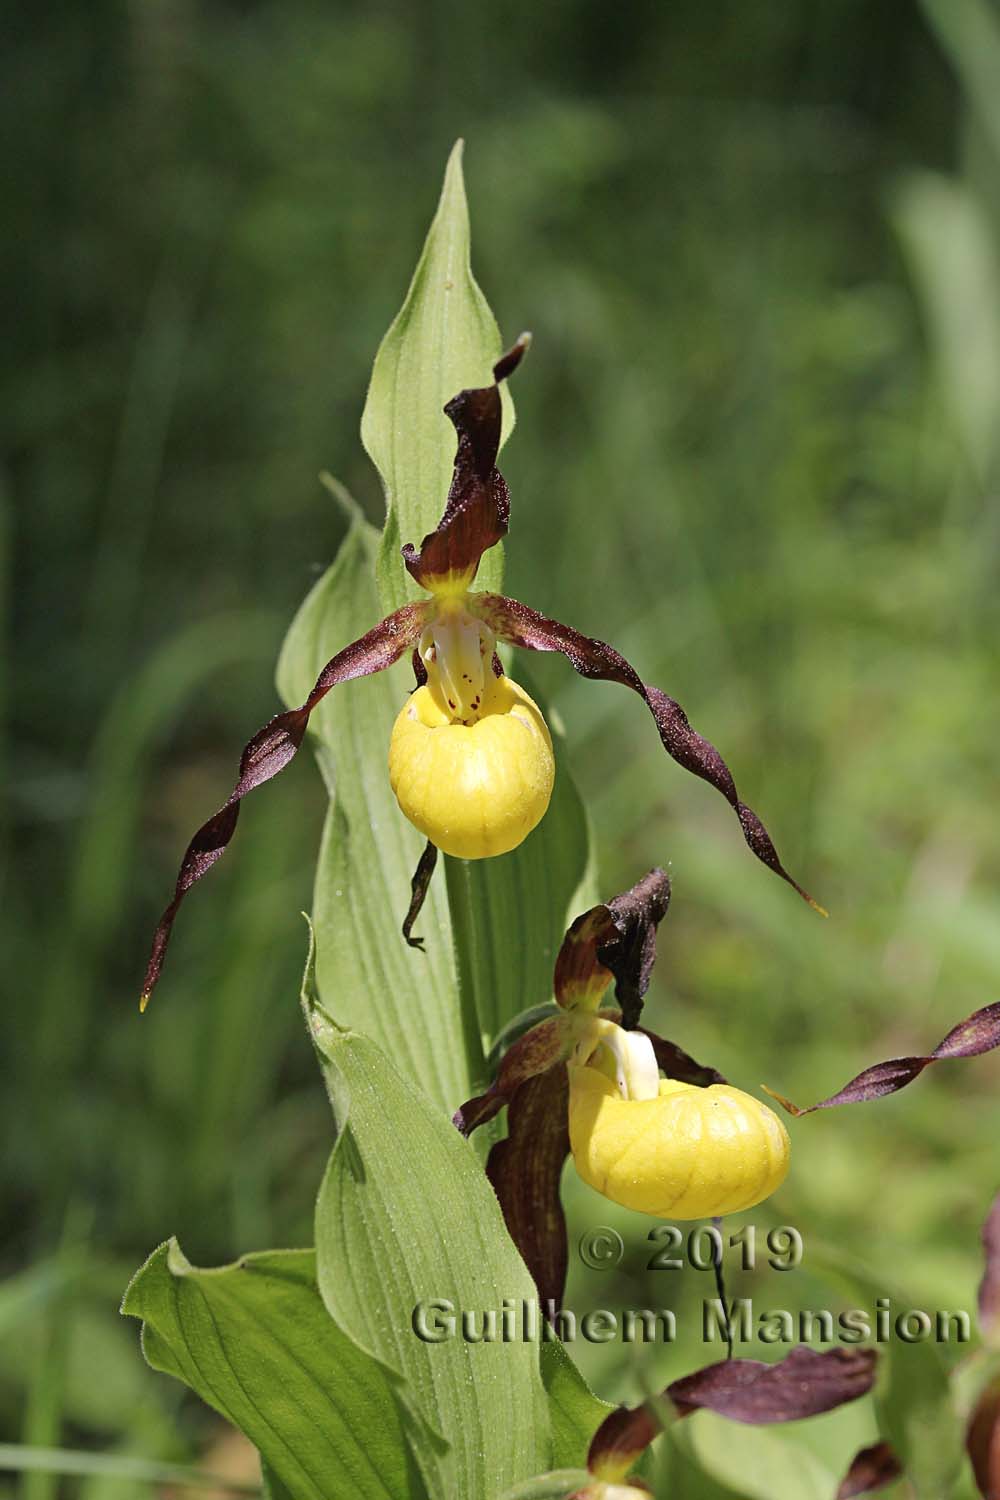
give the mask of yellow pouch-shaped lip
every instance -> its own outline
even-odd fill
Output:
[[[583,1180],[616,1203],[660,1218],[697,1219],[748,1209],[768,1197],[781,1185],[788,1171],[790,1144],[784,1125],[766,1105],[729,1084],[701,1088],[671,1080],[661,1080],[657,1099],[624,1100],[612,1079],[594,1067],[570,1065],[570,1141],[576,1168]]]
[[[460,858],[473,859],[503,854],[517,847],[539,822],[548,807],[554,779],[554,759],[549,732],[538,706],[514,681],[490,674],[478,715],[472,722],[455,722],[429,686],[420,687],[410,697],[395,722],[389,750],[390,782],[403,814],[443,852]]]

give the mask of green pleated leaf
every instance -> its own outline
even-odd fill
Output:
[[[148,1364],[183,1381],[251,1439],[261,1453],[273,1496],[308,1500],[411,1500],[425,1493],[409,1461],[402,1416],[385,1373],[330,1320],[317,1289],[313,1251],[278,1251],[249,1255],[224,1269],[200,1270],[189,1264],[174,1239],[157,1249],[128,1286],[122,1311],[143,1321],[143,1348]]]
[[[463,143],[458,141],[450,154],[439,204],[403,305],[384,338],[376,357],[361,425],[362,441],[379,472],[385,493],[387,514],[379,557],[378,584],[385,614],[420,593],[406,573],[399,555],[402,542],[417,543],[436,526],[444,509],[456,446],[455,430],[442,411],[447,401],[463,388],[485,386],[492,381],[492,365],[502,351],[502,339],[489,306],[471,272],[469,218],[462,168]],[[504,569],[501,544],[483,556],[476,587],[499,590]],[[504,439],[514,423],[513,406],[506,386],[501,389]]]
[[[408,948],[400,929],[410,898],[409,882],[425,841],[400,813],[389,784],[387,758],[391,727],[412,685],[412,674],[403,662],[383,674],[336,688],[313,712],[309,733],[331,800],[322,840],[313,902],[317,991],[339,1024],[365,1032],[393,1056],[399,1069],[417,1081],[447,1115],[474,1091],[483,1061],[475,1019],[466,1022],[459,1001],[446,888],[440,874],[432,883],[417,930],[426,940],[424,953]],[[278,665],[277,687],[287,705],[302,702],[323,664],[342,646],[361,634],[380,618],[374,572],[379,535],[341,492],[352,521],[336,559],[305,600],[287,636]]]
[[[400,1396],[411,1416],[409,1438],[430,1494],[490,1500],[514,1483],[550,1468],[551,1444],[546,1393],[540,1375],[537,1343],[520,1338],[470,1342],[459,1335],[462,1311],[474,1316],[481,1330],[485,1311],[534,1302],[534,1287],[505,1230],[499,1207],[472,1148],[422,1094],[403,1078],[371,1039],[336,1028],[307,994],[304,1006],[340,1130],[316,1204],[317,1281],[334,1322],[400,1380]],[[426,1309],[423,1327],[451,1332],[450,1315],[459,1320],[455,1335],[433,1343],[417,1335],[421,1307]]]
[[[423,954],[407,947],[400,928],[409,903],[409,882],[424,842],[398,811],[388,780],[387,753],[392,726],[414,683],[410,666],[402,662],[385,674],[337,688],[314,712],[309,729],[331,799],[317,871],[313,913],[318,993],[337,1022],[372,1036],[448,1115],[484,1085],[484,1051],[510,1018],[550,997],[553,962],[569,919],[593,901],[588,821],[554,733],[558,774],[548,814],[516,852],[474,863],[443,859],[415,931],[426,941]],[[435,526],[445,505],[456,437],[441,408],[463,385],[486,383],[501,343],[494,321],[469,269],[469,228],[458,146],[449,161],[441,200],[407,298],[378,352],[363,421],[363,439],[384,480],[388,517],[382,541],[342,490],[331,484],[349,515],[350,528],[335,562],[304,602],[285,642],[278,669],[278,690],[290,707],[303,701],[325,661],[409,595],[398,549],[400,534],[416,541]],[[483,586],[498,586],[502,561],[497,547],[487,557]]]
[[[409,880],[425,842],[400,813],[389,785],[386,756],[393,722],[413,685],[412,673],[404,662],[381,675],[338,687],[314,710],[309,732],[331,800],[322,839],[313,904],[317,990],[337,1022],[372,1036],[449,1115],[484,1083],[484,1051],[507,1022],[530,1005],[551,998],[554,960],[569,920],[594,901],[588,818],[564,762],[562,739],[553,727],[558,772],[549,810],[539,827],[512,854],[481,861],[442,860],[416,929],[425,940],[425,952],[414,951],[402,940],[401,923],[409,902]],[[367,630],[379,618],[374,573],[378,535],[343,494],[352,522],[334,563],[305,600],[286,638],[277,670],[278,691],[289,706],[302,702],[322,666],[341,647]]]

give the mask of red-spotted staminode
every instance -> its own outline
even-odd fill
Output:
[[[496,464],[501,434],[500,383],[515,371],[531,339],[524,334],[494,366],[491,386],[460,391],[444,408],[459,435],[452,480],[441,522],[420,544],[402,548],[406,569],[430,597],[404,605],[327,662],[303,705],[273,717],[244,747],[237,782],[223,806],[195,833],[182,860],[173,896],[157,926],[143,986],[143,1009],[159,977],[174,920],[185,894],[223,854],[235,831],[242,797],[283,770],[300,747],[313,709],[336,685],[385,670],[412,649],[418,689],[403,707],[392,735],[389,769],[394,792],[403,812],[429,840],[414,879],[413,901],[402,928],[407,941],[425,893],[439,849],[465,859],[491,856],[514,849],[538,823],[547,808],[553,780],[552,746],[541,712],[524,691],[504,676],[495,648],[500,641],[532,651],[562,653],[581,676],[618,682],[640,695],[652,714],[665,749],[675,761],[719,790],[737,813],[749,849],[818,911],[823,911],[786,871],[761,820],[738,796],[731,773],[716,748],[693,729],[678,702],[647,683],[615,648],[501,595],[471,589],[481,557],[508,531],[509,492]]]

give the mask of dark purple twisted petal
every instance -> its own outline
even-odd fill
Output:
[[[875,1350],[838,1347],[823,1353],[799,1344],[782,1360],[773,1364],[749,1360],[724,1360],[673,1382],[664,1392],[683,1416],[699,1409],[708,1409],[737,1422],[760,1425],[796,1420],[828,1411],[864,1396],[874,1384],[876,1359]]]
[[[443,515],[436,529],[423,538],[419,551],[409,542],[401,549],[406,568],[421,586],[433,590],[437,580],[467,575],[470,583],[483,553],[507,534],[509,518],[509,494],[506,483],[495,466],[501,438],[502,413],[499,384],[516,369],[531,340],[525,334],[493,366],[494,383],[488,387],[462,390],[443,408],[457,431],[458,441],[452,480]]]
[[[533,1278],[543,1307],[560,1307],[564,1293],[568,1259],[566,1224],[559,1191],[561,1172],[570,1148],[568,1124],[568,1081],[566,1067],[561,1062],[521,1084],[509,1104],[507,1137],[491,1148],[485,1169],[501,1206],[509,1233]]]
[[[622,1478],[660,1431],[671,1405],[679,1418],[703,1408],[744,1424],[761,1425],[796,1420],[828,1411],[866,1395],[874,1381],[876,1357],[875,1351],[838,1348],[823,1353],[799,1345],[777,1364],[735,1358],[713,1364],[671,1383],[661,1395],[668,1411],[658,1411],[656,1401],[634,1408],[622,1407],[609,1415],[595,1433],[588,1455],[588,1469],[598,1477],[610,1481]]]
[[[982,1229],[982,1241],[984,1253],[984,1271],[978,1294],[978,1310],[981,1329],[985,1339],[992,1344],[1000,1343],[1000,1193],[993,1202]]]
[[[764,1089],[793,1116],[801,1116],[818,1110],[849,1103],[866,1102],[895,1093],[909,1084],[933,1063],[948,1059],[970,1058],[986,1053],[1000,1045],[1000,1002],[993,1002],[957,1025],[928,1056],[891,1059],[864,1070],[834,1095],[806,1108],[799,1107],[783,1096],[770,1089]]]
[[[565,1059],[569,1048],[569,1035],[565,1017],[556,1016],[538,1024],[516,1041],[505,1054],[498,1070],[496,1079],[487,1091],[461,1105],[453,1117],[453,1123],[467,1138],[475,1128],[492,1118],[510,1101],[524,1082],[548,1071],[556,1062]]]
[[[560,651],[582,677],[617,682],[632,689],[643,699],[653,716],[664,748],[678,764],[715,787],[726,799],[738,815],[746,843],[761,862],[788,883],[811,907],[826,916],[824,909],[787,873],[763,824],[754,811],[739,799],[732,775],[717,748],[692,728],[681,705],[658,689],[644,683],[624,657],[607,643],[584,635],[504,596],[485,593],[475,596],[475,608],[502,640],[531,651]]]
[[[596,1004],[613,977],[625,1029],[636,1027],[655,961],[657,928],[668,910],[671,888],[666,872],[654,867],[629,890],[585,912],[572,923],[561,946],[554,972],[554,991],[557,1001],[567,1009],[585,1000]]]
[[[400,658],[421,634],[428,606],[421,602],[402,607],[358,640],[347,646],[325,665],[303,706],[277,715],[250,740],[242,752],[237,781],[225,804],[195,833],[182,860],[173,895],[156,928],[144,980],[141,1005],[144,1010],[158,981],[176,915],[186,893],[221,857],[235,833],[242,797],[275,776],[291,761],[301,745],[312,710],[334,686],[384,670]]]
[[[837,1492],[836,1500],[850,1500],[854,1497],[871,1493],[888,1486],[903,1475],[902,1467],[889,1445],[883,1441],[859,1450]]]

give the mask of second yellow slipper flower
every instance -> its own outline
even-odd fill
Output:
[[[731,1085],[715,1084],[706,1088],[659,1078],[651,1042],[640,1032],[626,1032],[609,1022],[600,1023],[600,1040],[593,1036],[588,1060],[570,1062],[569,1128],[571,1149],[578,1174],[592,1187],[616,1203],[659,1218],[698,1219],[745,1210],[768,1198],[783,1183],[789,1167],[790,1140],[783,1124],[766,1105]]]

